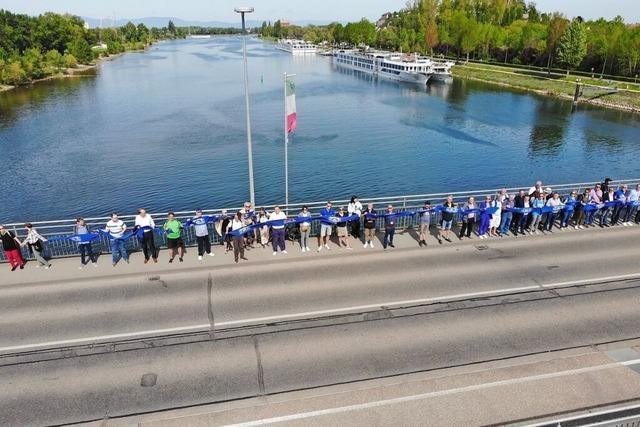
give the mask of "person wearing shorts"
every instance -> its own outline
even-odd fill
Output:
[[[332,233],[332,229],[334,224],[330,218],[335,217],[336,213],[332,208],[332,204],[329,200],[324,208],[320,210],[321,218],[321,226],[319,239],[318,252],[322,250],[323,247],[328,250],[331,248],[328,245],[329,240]]]
[[[430,211],[431,207],[429,201],[425,201],[423,206],[422,211],[419,215],[419,245],[421,248],[424,244],[425,248],[427,246],[426,239],[429,233],[429,230],[431,218],[431,213]]]
[[[441,228],[438,237],[438,241],[441,245],[443,239],[451,243],[451,240],[449,236],[452,228],[454,218],[454,214],[453,210],[457,207],[453,201],[453,196],[449,195],[443,205]]]
[[[376,234],[376,212],[372,203],[369,203],[366,210],[361,214],[364,218],[365,242],[363,246],[365,248],[369,247],[374,248],[373,244],[373,240]]]
[[[183,226],[175,217],[175,213],[169,212],[167,221],[164,225],[163,228],[166,233],[167,243],[170,253],[169,263],[172,263],[179,249],[180,250],[179,261],[183,263],[183,259],[185,252],[185,247],[182,238],[182,232]]]

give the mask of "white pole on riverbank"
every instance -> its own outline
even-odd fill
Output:
[[[251,125],[249,95],[249,87],[248,66],[246,40],[247,36],[245,24],[245,14],[255,11],[253,7],[239,7],[234,9],[236,12],[241,14],[243,38],[243,48],[244,70],[245,92],[246,114],[247,140],[248,154],[249,184],[250,202],[255,209],[255,199],[254,180],[253,169],[252,148]]]

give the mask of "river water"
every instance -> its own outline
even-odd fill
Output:
[[[476,82],[457,80],[450,84],[436,84],[423,88],[372,79],[333,67],[330,57],[294,57],[253,39],[248,43],[257,204],[284,202],[283,99],[283,72],[296,74],[299,126],[289,143],[291,202],[343,199],[357,193],[361,198],[522,185],[529,185],[536,179],[557,183],[599,180],[605,177],[636,178],[640,156],[640,115],[582,106],[573,114],[571,102],[508,90]],[[158,211],[237,206],[248,198],[248,183],[241,39],[229,37],[189,40],[160,43],[144,53],[128,54],[100,65],[94,76],[58,80],[0,94],[0,147],[4,168],[0,222],[48,220],[84,216],[103,216],[115,210],[127,214],[142,206]]]

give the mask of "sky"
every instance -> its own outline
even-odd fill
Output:
[[[237,18],[233,11],[234,7],[248,4],[256,8],[250,19],[257,21],[283,19],[293,22],[297,20],[340,21],[354,21],[364,17],[375,21],[382,13],[401,9],[406,4],[406,0],[189,0],[185,1],[165,0],[0,0],[0,9],[5,9],[15,12],[35,15],[48,11],[66,13],[95,18],[106,17],[111,18],[115,14],[116,18],[175,17],[190,20],[235,22]],[[640,22],[640,0],[536,0],[539,11],[559,11],[570,17],[580,15],[587,19],[601,17],[612,18],[619,14],[624,17],[626,22]]]

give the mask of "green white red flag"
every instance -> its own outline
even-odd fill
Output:
[[[286,89],[285,106],[287,129],[287,133],[291,133],[296,130],[297,124],[297,118],[296,103],[295,94],[296,88],[294,82],[288,79],[286,81]]]

